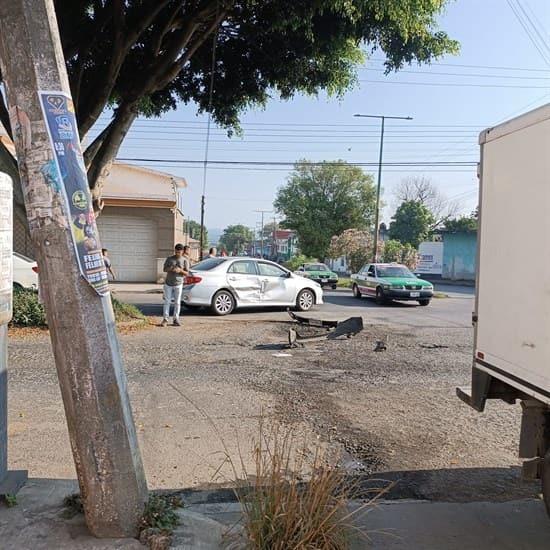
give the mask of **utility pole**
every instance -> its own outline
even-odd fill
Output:
[[[381,131],[379,157],[378,174],[376,202],[374,234],[373,257],[373,262],[377,262],[378,257],[379,225],[380,203],[382,169],[383,149],[385,122],[386,119],[401,120],[412,120],[412,117],[377,115],[354,114],[355,117],[381,119]]]
[[[260,213],[261,213],[261,229],[260,233],[261,245],[261,253],[260,253],[262,260],[264,257],[264,214],[273,212],[270,210],[255,210],[255,212]]]
[[[96,537],[135,537],[148,493],[129,400],[108,286],[82,154],[54,7],[53,0],[0,0],[0,63],[5,85],[29,227],[39,267],[41,287],[65,412],[70,439],[87,525]]]
[[[276,238],[277,224],[276,220],[276,216],[274,216],[273,218],[273,222],[272,243],[273,241],[272,250],[272,260],[275,261],[277,260],[277,253]]]

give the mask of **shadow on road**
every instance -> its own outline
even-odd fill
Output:
[[[344,294],[336,294],[326,295],[323,297],[325,303],[345,307],[359,307],[389,309],[393,308],[400,309],[414,308],[419,306],[417,302],[403,302],[391,301],[384,305],[377,304],[374,299],[366,298],[364,297],[360,299],[356,298],[352,295]]]

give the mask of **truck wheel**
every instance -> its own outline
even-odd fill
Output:
[[[225,290],[220,290],[213,296],[211,307],[211,311],[216,315],[221,316],[230,314],[233,310],[235,306],[235,300],[233,296],[229,291]]]
[[[542,467],[542,475],[541,477],[543,498],[545,505],[547,513],[550,517],[550,449],[543,458]]]
[[[360,299],[362,296],[362,295],[357,284],[353,284],[352,288],[353,296],[356,298]]]
[[[430,299],[421,299],[423,300],[419,300],[418,302],[420,306],[428,306],[430,303]]]
[[[387,303],[387,299],[385,298],[383,290],[381,287],[377,287],[376,292],[376,303],[379,305],[383,305]]]

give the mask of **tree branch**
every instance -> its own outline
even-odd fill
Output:
[[[149,28],[155,18],[172,0],[150,0],[144,9],[144,15],[140,17],[135,27],[124,33],[124,29],[127,18],[124,13],[124,0],[116,0],[113,4],[113,28],[114,36],[112,49],[105,54],[106,67],[100,63],[96,63],[100,69],[96,75],[95,85],[90,87],[87,97],[79,104],[80,126],[82,134],[86,134],[96,121],[103,111],[117,81],[118,76],[128,53],[145,30]]]

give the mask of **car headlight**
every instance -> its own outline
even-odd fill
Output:
[[[389,290],[391,287],[392,286],[388,284],[384,284],[383,287],[385,290]]]
[[[424,287],[425,290],[429,290],[433,291],[434,288],[433,285],[428,285]]]

